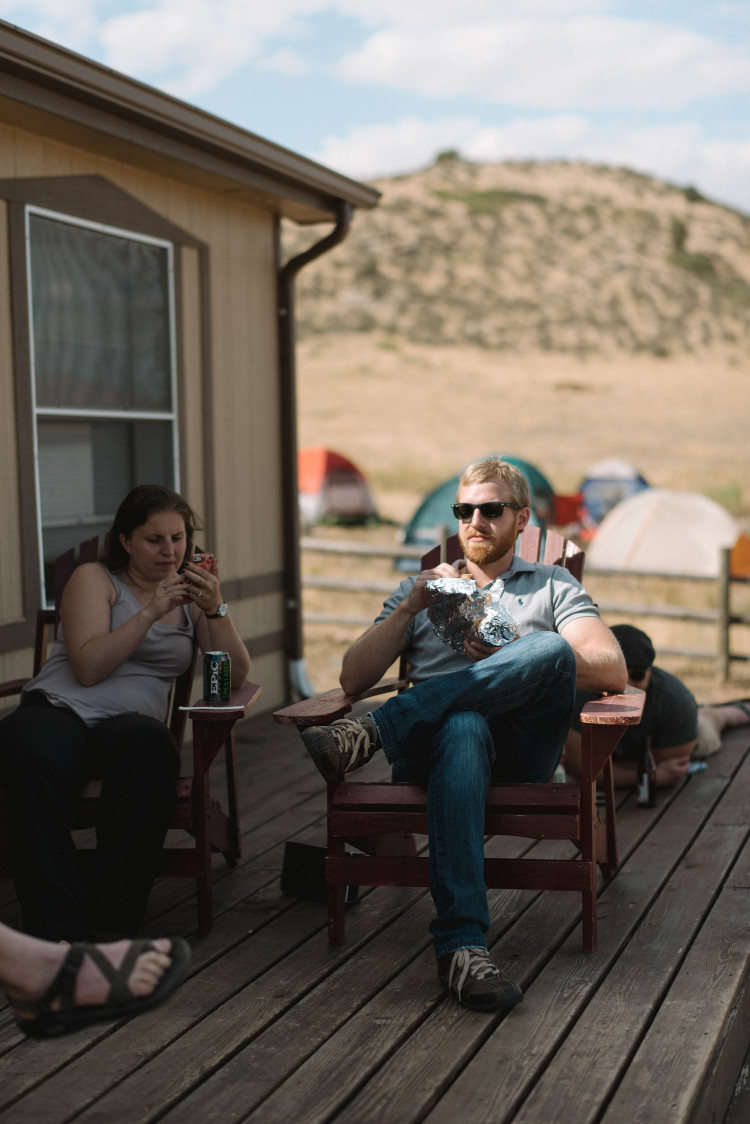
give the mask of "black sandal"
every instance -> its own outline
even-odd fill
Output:
[[[132,994],[128,982],[137,958],[154,947],[151,940],[134,940],[117,969],[94,944],[80,943],[71,945],[63,963],[44,996],[39,1000],[32,1001],[7,998],[14,1012],[27,1012],[32,1018],[16,1017],[17,1026],[28,1036],[36,1038],[56,1037],[101,1021],[123,1018],[149,1010],[171,995],[185,977],[191,961],[190,945],[181,938],[171,938],[171,948],[167,954],[172,962],[149,995],[137,997]],[[105,1003],[74,1007],[74,991],[78,972],[86,955],[92,960],[111,986]],[[60,999],[60,1009],[52,1009],[51,1002]]]

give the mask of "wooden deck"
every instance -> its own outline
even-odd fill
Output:
[[[361,901],[347,912],[347,942],[329,950],[324,906],[281,896],[279,882],[285,840],[322,844],[325,791],[294,729],[274,725],[268,715],[248,718],[239,729],[244,857],[238,869],[228,873],[216,859],[214,928],[198,939],[192,883],[169,880],[154,887],[146,934],[186,934],[195,948],[192,975],[168,1004],[144,1016],[46,1043],[21,1038],[6,1008],[0,1011],[0,1118],[3,1124],[166,1121],[344,1122],[538,1124],[561,1120],[613,1123],[723,1121],[750,1042],[750,845],[750,731],[733,732],[708,767],[646,811],[625,796],[618,820],[622,868],[600,897],[599,948],[593,955],[582,953],[577,894],[498,891],[491,893],[493,955],[525,989],[525,1001],[504,1017],[468,1013],[440,992],[427,931],[432,902],[423,890],[381,888],[362,892]],[[18,921],[10,883],[4,882],[1,917],[11,924]],[[532,844],[506,839],[489,844],[508,854]],[[739,1124],[749,1103],[739,1095],[727,1119]],[[371,764],[372,779],[385,775],[382,764]]]

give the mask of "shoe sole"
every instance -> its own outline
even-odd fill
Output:
[[[524,993],[517,987],[512,994],[504,997],[500,997],[489,1003],[478,1004],[461,998],[449,987],[447,979],[438,976],[439,981],[453,998],[462,1006],[472,1011],[492,1013],[502,1010],[508,1010],[524,1000]]]
[[[330,746],[326,744],[321,744],[323,740],[314,727],[300,730],[303,742],[319,773],[327,783],[334,783],[341,782],[345,776],[345,767],[340,760],[339,755],[332,752]]]
[[[509,1010],[524,1000],[522,992],[518,997],[500,998],[490,1003],[483,1004],[473,1003],[471,1001],[459,998],[456,994],[449,989],[449,992],[460,1005],[469,1010],[480,1012],[494,1013],[504,1010]]]

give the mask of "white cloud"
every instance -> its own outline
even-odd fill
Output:
[[[172,93],[188,98],[210,91],[247,64],[263,62],[268,69],[279,69],[288,74],[301,73],[302,56],[280,44],[282,38],[297,40],[304,34],[304,18],[326,8],[325,0],[275,0],[271,4],[234,0],[155,0],[148,6],[142,6],[104,20],[99,33],[107,64],[120,71],[151,80],[161,78]]]
[[[405,117],[391,125],[360,126],[353,129],[344,137],[327,137],[320,151],[312,158],[353,178],[370,178],[410,171],[431,161],[440,150],[459,148],[463,155],[468,155],[464,144],[458,142],[475,135],[479,125],[471,117],[454,117],[428,122],[415,117]]]
[[[98,14],[99,0],[69,0],[63,5],[57,0],[0,0],[0,17],[23,28],[33,29],[33,33],[52,42],[65,43],[74,50],[83,51],[87,43],[96,35],[99,19]]]
[[[121,71],[143,77],[168,74],[172,76],[169,84],[171,91],[186,97],[210,89],[238,67],[258,55],[267,27],[259,27],[256,20],[247,19],[245,5],[230,0],[219,6],[211,0],[160,0],[155,6],[125,13],[109,19],[102,25],[100,37],[109,65]]]
[[[748,20],[749,5],[726,0],[701,9],[701,27],[716,26],[713,36],[690,28],[692,5],[666,0],[653,5],[654,19],[630,17],[628,0],[378,0],[272,0],[65,0],[0,0],[0,17],[212,110],[211,94],[227,80],[241,78],[245,67],[295,79],[305,75],[307,102],[293,110],[319,160],[358,178],[409,170],[431,161],[437,152],[454,147],[473,159],[566,158],[628,164],[678,182],[692,182],[707,194],[750,210],[750,141],[744,104],[726,95],[750,92],[750,46],[747,37],[724,42],[728,18]],[[403,120],[344,131],[367,100],[368,121],[374,119],[380,87],[390,103],[396,91],[403,100]],[[330,93],[337,76],[341,79],[341,121],[332,123]],[[485,123],[495,106],[512,107],[516,117],[501,126]],[[450,113],[449,98],[484,105],[470,117]],[[426,121],[425,97],[445,108],[442,119]],[[315,102],[315,70],[325,81],[325,110]],[[702,99],[700,123],[690,123],[687,106]],[[296,134],[280,114],[277,141]],[[649,121],[648,110],[657,110],[663,123],[673,108],[672,120],[658,126]],[[326,121],[340,134],[319,142]],[[335,59],[332,71],[322,75],[323,60]],[[616,121],[601,125],[603,111]],[[339,35],[338,17],[347,18]]]
[[[346,137],[329,137],[314,159],[358,180],[403,173],[431,164],[438,152],[455,149],[465,158],[483,162],[532,159],[543,160],[566,159],[629,167],[681,185],[695,184],[705,195],[750,212],[750,134],[739,139],[718,141],[706,136],[700,126],[691,122],[638,128],[623,121],[600,126],[579,115],[557,115],[539,118],[519,118],[502,127],[489,127],[469,117],[453,117],[427,122],[409,116],[391,125],[354,128]]]
[[[464,20],[473,21],[511,17],[517,15],[546,17],[572,15],[609,10],[616,6],[615,0],[408,0],[380,0],[376,5],[370,0],[337,0],[331,5],[345,15],[355,17],[372,26],[416,27],[424,32],[438,23],[447,22],[455,25]]]
[[[347,81],[395,87],[438,99],[464,95],[495,102],[544,109],[579,108],[665,108],[683,105],[697,98],[750,89],[750,57],[720,42],[675,25],[594,15],[561,20],[498,17],[475,23],[465,20],[417,29],[398,28],[375,32],[362,46],[340,62],[337,74]]]
[[[260,64],[261,69],[277,72],[287,77],[298,77],[309,72],[310,68],[309,62],[299,53],[288,49],[284,49],[265,57]]]
[[[745,2],[730,2],[715,4],[710,12],[721,17],[739,18],[745,20],[750,19],[750,10]]]
[[[695,169],[693,182],[700,185],[706,195],[729,203],[750,215],[750,136],[742,140],[733,141],[721,140],[708,140],[702,145],[698,155],[699,165]]]
[[[326,18],[334,30],[336,15],[354,20],[340,44],[351,44],[351,31],[361,24],[361,46],[340,57],[333,73],[347,82],[412,92],[437,99],[464,96],[520,107],[551,110],[598,108],[634,109],[675,107],[703,97],[750,89],[750,55],[736,47],[691,30],[677,3],[662,3],[658,8],[675,22],[621,17],[613,13],[628,10],[621,0],[378,0],[273,0],[81,0],[0,0],[0,14],[29,26],[29,12],[45,26],[35,31],[79,50],[90,51],[117,70],[161,84],[186,99],[206,94],[250,63],[295,76],[316,66],[314,17]],[[337,50],[336,30],[327,33],[326,49]]]

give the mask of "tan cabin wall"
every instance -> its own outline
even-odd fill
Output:
[[[286,677],[280,645],[284,621],[280,417],[276,299],[276,216],[258,205],[205,189],[0,122],[0,178],[100,175],[206,245],[208,290],[206,294],[201,250],[189,245],[179,248],[183,322],[178,326],[183,363],[180,401],[182,491],[207,522],[207,546],[219,556],[222,578],[242,594],[230,604],[239,630],[257,656],[252,676],[263,685],[262,708],[273,707],[285,699]],[[0,427],[4,493],[0,522],[0,623],[8,622],[21,606],[17,490],[18,468],[10,327],[7,217],[3,214],[0,244]],[[0,659],[2,678],[24,673],[27,653],[5,653]],[[261,596],[249,596],[256,581]]]

